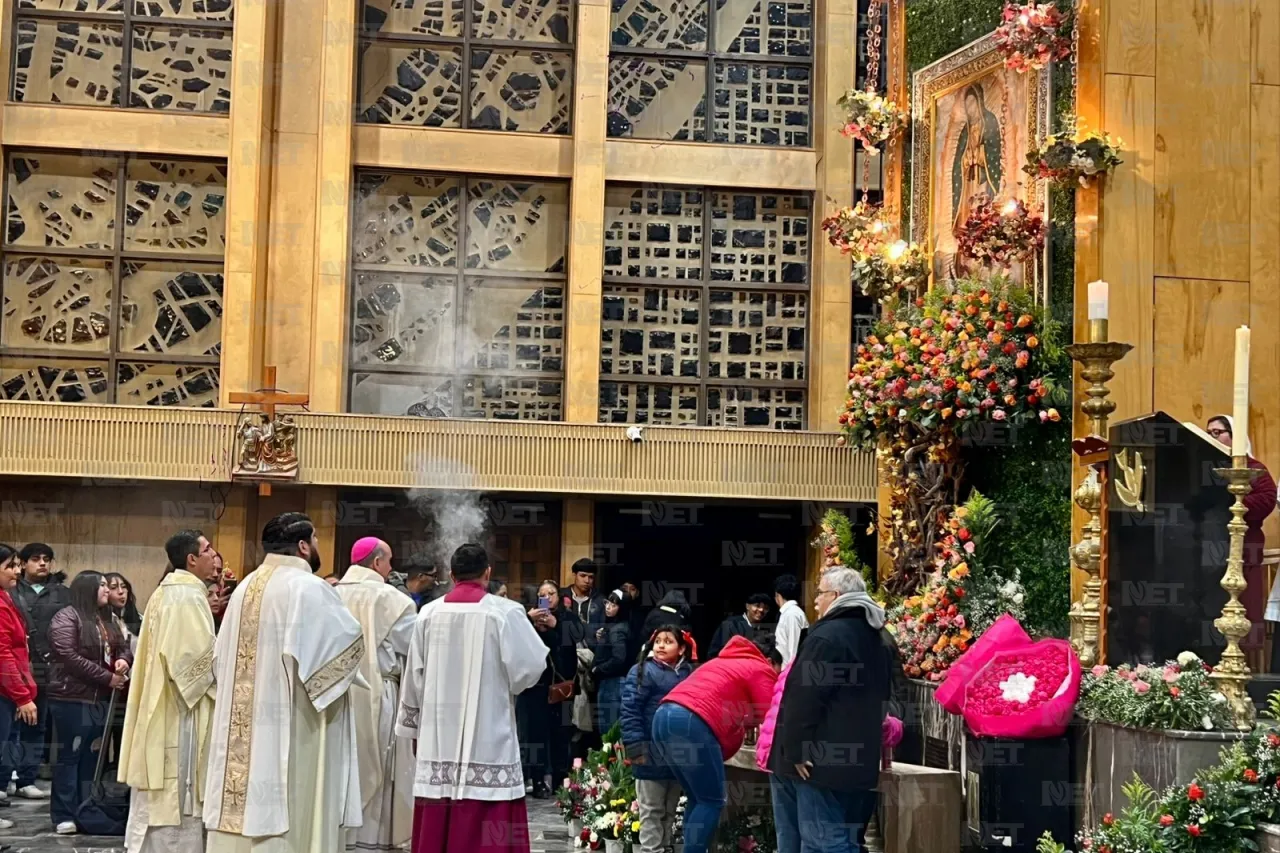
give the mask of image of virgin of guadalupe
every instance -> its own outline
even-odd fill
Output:
[[[986,108],[984,90],[979,84],[971,84],[963,92],[965,123],[961,129],[952,168],[952,233],[956,234],[968,219],[971,211],[980,201],[997,199],[1002,187],[1002,139],[1000,125],[995,115]]]

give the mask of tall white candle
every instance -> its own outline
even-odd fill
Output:
[[[1101,280],[1088,283],[1088,320],[1107,320],[1109,309],[1109,283]]]
[[[1250,330],[1247,326],[1240,326],[1236,332],[1233,393],[1232,457],[1247,456],[1248,439]]]

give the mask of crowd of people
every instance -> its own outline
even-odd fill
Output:
[[[203,533],[181,530],[165,543],[170,566],[142,614],[124,576],[85,571],[66,584],[47,545],[0,546],[0,779],[15,778],[7,796],[48,800],[55,832],[75,834],[104,749],[115,755],[115,777],[132,791],[121,830],[129,853],[336,853],[341,850],[528,852],[526,796],[548,797],[574,764],[616,726],[635,774],[641,853],[667,851],[680,795],[687,797],[683,839],[688,853],[708,851],[727,802],[724,764],[758,727],[757,762],[770,776],[779,851],[858,851],[874,802],[895,666],[892,642],[884,642],[884,615],[854,571],[824,573],[813,602],[821,619],[809,626],[798,580],[778,577],[772,594],[754,593],[720,626],[702,658],[692,635],[690,604],[675,591],[646,608],[631,582],[602,595],[594,562],[579,560],[566,587],[549,580],[518,592],[493,575],[483,547],[463,544],[452,556],[447,579],[429,565],[394,571],[392,546],[372,536],[354,544],[349,565],[321,581],[320,543],[307,516],[288,512],[268,522],[262,534],[263,564],[236,583]],[[49,795],[35,785],[50,722],[57,753]],[[125,710],[117,731],[108,724],[112,696]],[[831,743],[843,748],[835,759],[823,747]]]

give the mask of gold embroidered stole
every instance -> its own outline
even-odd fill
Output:
[[[262,599],[266,587],[277,567],[265,564],[250,575],[244,595],[240,617],[226,759],[223,781],[221,819],[217,831],[238,834],[242,832],[248,791],[255,695],[256,671]]]

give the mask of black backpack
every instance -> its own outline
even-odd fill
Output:
[[[119,691],[112,690],[93,782],[89,798],[78,807],[74,821],[81,833],[99,836],[124,836],[130,807],[130,790],[128,786],[114,781],[104,782],[102,778]]]

